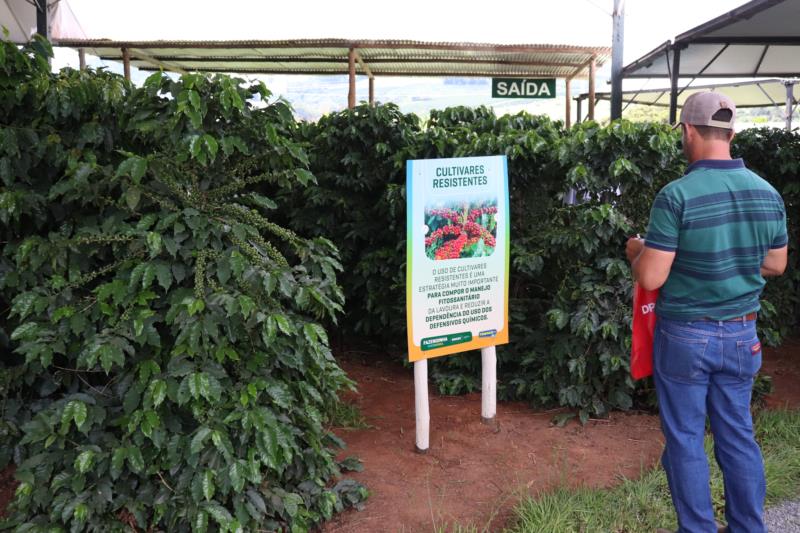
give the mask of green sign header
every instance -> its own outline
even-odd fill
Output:
[[[533,98],[537,99],[548,98],[555,98],[556,95],[554,78],[544,79],[503,78],[502,78],[492,78],[492,98]]]

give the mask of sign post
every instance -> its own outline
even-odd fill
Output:
[[[415,403],[416,425],[416,451],[420,453],[425,453],[429,447],[429,430],[430,420],[428,396],[428,385],[427,362],[425,358],[414,363]]]
[[[407,161],[407,323],[409,359],[414,362],[417,430],[417,451],[427,451],[429,440],[429,424],[427,374],[427,359],[481,348],[482,360],[482,419],[488,422],[494,419],[496,412],[496,345],[508,343],[508,323],[509,220],[507,160],[505,156],[480,157]]]
[[[494,345],[489,347],[482,348],[481,352],[482,362],[482,422],[489,424],[494,421],[496,414],[496,350]]]

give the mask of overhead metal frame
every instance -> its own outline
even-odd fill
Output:
[[[663,56],[666,69],[666,76],[670,81],[670,121],[674,122],[677,117],[677,97],[698,78],[704,77],[723,78],[736,78],[765,76],[783,78],[792,78],[800,75],[800,69],[794,63],[777,65],[777,69],[770,69],[765,73],[760,71],[769,52],[776,46],[797,46],[800,55],[800,25],[787,19],[786,14],[800,10],[800,0],[754,0],[679,35],[672,42],[668,41],[624,68],[623,78],[650,78],[663,76],[663,66],[658,67],[660,74],[647,71]],[[761,46],[760,51],[752,56],[756,61],[752,71],[727,72],[727,67],[721,72],[708,70],[730,47],[738,45]],[[681,76],[681,61],[683,53],[708,53],[695,50],[697,45],[721,45],[720,49],[699,69],[690,73],[691,80],[681,88],[678,83]],[[787,102],[785,112],[788,127],[790,127],[792,111],[797,104],[790,104],[794,82],[787,82]],[[742,27],[743,23],[753,28]],[[780,11],[768,11],[773,8]],[[755,17],[759,22],[751,21]]]
[[[800,87],[800,79],[769,79],[732,83],[712,84],[693,86],[685,86],[679,91],[678,96],[689,90],[693,91],[704,90],[723,90],[732,88],[755,87],[763,94],[766,101],[753,103],[751,98],[745,103],[737,103],[737,108],[754,108],[774,106],[779,109],[784,117],[786,130],[792,130],[792,116],[800,106],[800,102],[794,93],[795,87]],[[623,110],[632,104],[644,105],[671,108],[672,101],[665,103],[660,102],[663,96],[670,92],[672,88],[663,88],[649,89],[641,88],[634,91],[625,91],[620,96],[624,105]],[[582,121],[581,109],[583,100],[591,100],[589,93],[584,93],[575,97],[578,111],[578,122]],[[610,101],[613,96],[613,92],[595,93],[594,101],[597,102],[606,100]],[[785,87],[785,97],[779,100],[776,98],[774,85],[779,83]],[[641,95],[656,95],[655,98],[648,98],[644,100],[636,100]],[[772,95],[764,88],[764,84],[772,84]],[[681,106],[676,102],[676,108]]]

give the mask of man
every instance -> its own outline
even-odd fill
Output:
[[[654,336],[654,375],[665,447],[662,459],[681,533],[761,533],[766,531],[763,521],[765,486],[763,461],[753,433],[750,404],[753,379],[761,365],[761,345],[756,333],[756,314],[765,276],[782,275],[787,263],[787,236],[784,202],[772,186],[744,166],[742,159],[731,159],[730,150],[736,111],[733,101],[716,91],[690,95],[682,108],[680,123],[684,152],[690,164],[684,176],[661,189],[653,203],[646,239],[631,238],[625,249],[635,278],[645,289],[661,289],[655,309],[658,319]],[[726,529],[715,523],[709,485],[709,469],[703,445],[706,416],[710,421],[716,459],[724,475]]]

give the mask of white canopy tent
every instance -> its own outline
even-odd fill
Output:
[[[754,108],[775,106],[783,112],[785,116],[787,129],[791,129],[791,117],[798,107],[798,98],[800,98],[800,80],[794,79],[770,79],[716,84],[694,85],[680,90],[677,97],[677,108],[682,107],[686,99],[692,94],[703,91],[718,90],[730,97],[736,104],[738,108]],[[631,104],[649,105],[660,107],[669,107],[671,88],[665,87],[622,92],[622,100],[626,107]],[[583,93],[575,98],[578,110],[578,121],[580,121],[582,103],[589,98],[588,93]],[[594,102],[611,100],[611,92],[596,92]]]
[[[672,41],[668,41],[623,69],[623,78],[669,78],[671,82],[670,93],[670,121],[675,121],[679,95],[686,91],[679,88],[679,78],[691,78],[686,87],[698,78],[794,78],[800,76],[800,0],[754,0],[679,35]],[[784,98],[794,106],[792,88],[786,85]]]
[[[0,0],[0,25],[6,28],[9,33],[9,39],[16,44],[25,44],[37,32],[39,25],[43,23],[42,19],[37,20],[38,13],[45,4],[43,0]],[[47,5],[47,14],[46,19],[47,35],[70,36],[74,38],[86,38],[85,34],[66,0],[48,0]]]

